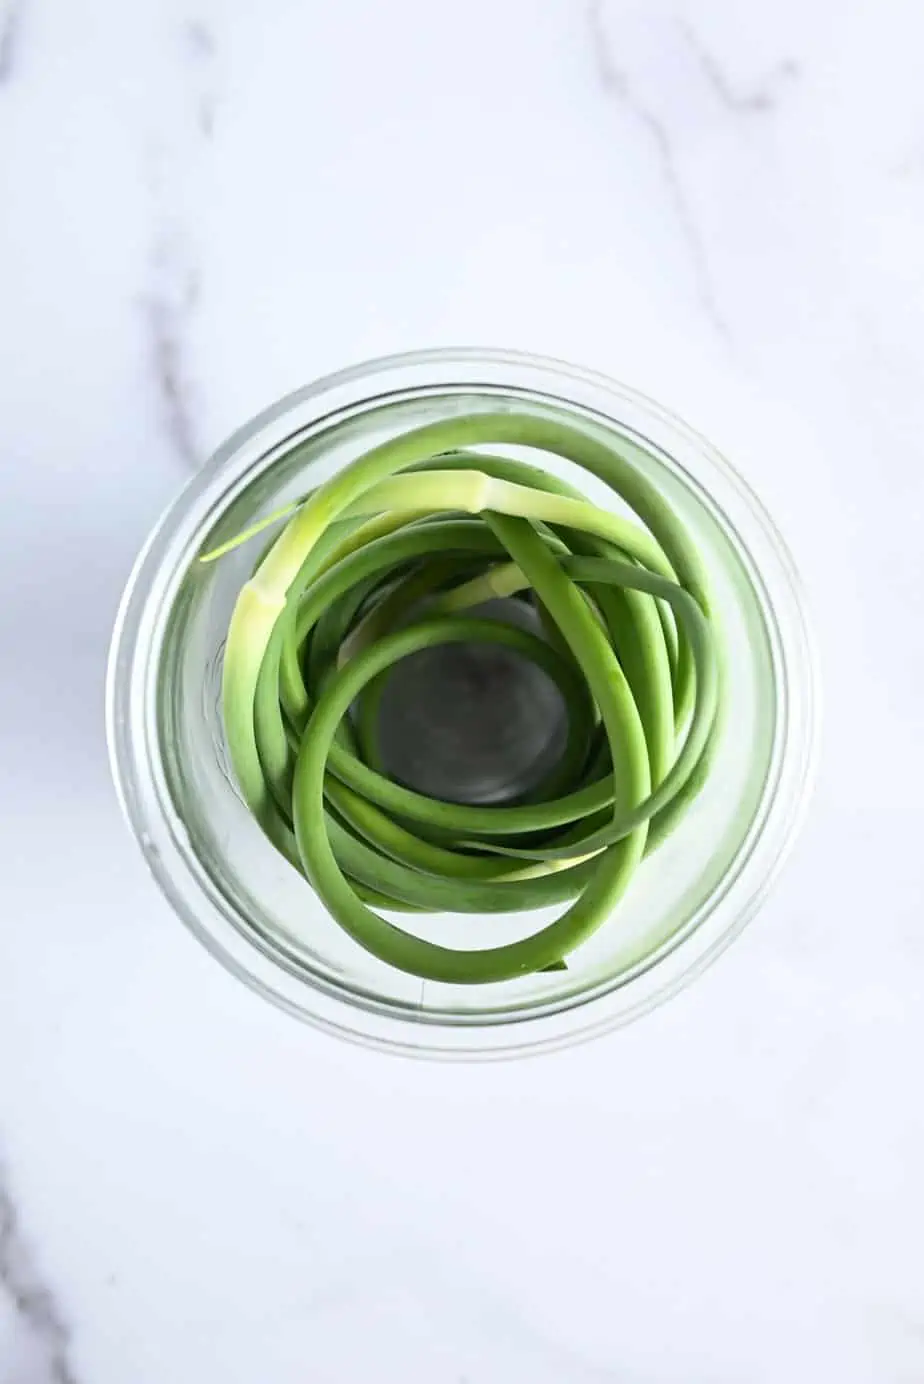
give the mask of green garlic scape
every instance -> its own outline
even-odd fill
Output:
[[[509,411],[460,416],[399,435],[360,457],[306,498],[203,557],[212,561],[276,519],[289,519],[238,596],[228,632],[223,673],[223,720],[233,770],[247,806],[272,843],[303,874],[334,919],[361,946],[393,967],[425,979],[462,984],[496,982],[564,966],[564,958],[609,918],[643,857],[670,833],[704,781],[720,730],[717,644],[702,564],[684,529],[655,487],[615,448],[567,424]],[[476,806],[432,799],[384,776],[378,756],[375,715],[384,680],[397,661],[425,648],[462,641],[499,643],[538,665],[556,685],[568,713],[568,735],[560,762],[536,791],[503,806]],[[509,912],[568,902],[559,919],[520,941],[486,949],[452,950],[405,930],[376,912]],[[565,457],[607,483],[646,527],[598,507],[541,468],[468,448],[511,444]],[[487,600],[531,589],[547,637],[470,613]]]

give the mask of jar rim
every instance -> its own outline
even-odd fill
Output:
[[[139,554],[118,610],[112,642],[106,686],[106,727],[112,771],[121,805],[156,881],[179,917],[224,965],[260,993],[304,1020],[353,1040],[410,1054],[449,1057],[493,1057],[547,1051],[619,1026],[654,1008],[702,973],[743,929],[765,899],[792,845],[806,809],[817,758],[819,701],[817,661],[801,586],[792,557],[773,520],[739,472],[710,442],[656,401],[601,374],[549,358],[508,351],[449,348],[385,356],[330,374],[281,398],[232,433],[167,509]],[[396,395],[481,388],[540,396],[567,408],[586,409],[625,427],[624,411],[646,426],[642,436],[664,451],[691,487],[707,500],[735,541],[766,620],[782,704],[772,761],[758,808],[730,869],[668,950],[635,973],[545,1013],[541,1006],[511,1021],[442,1024],[334,994],[296,974],[230,923],[209,892],[159,772],[159,753],[147,695],[158,627],[202,538],[247,486],[284,451],[294,414],[310,406],[313,423],[335,416],[342,408],[375,403]],[[685,449],[684,463],[677,461],[669,439]]]

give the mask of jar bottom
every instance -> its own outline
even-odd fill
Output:
[[[546,674],[515,652],[496,646],[466,643],[424,650],[402,661],[392,670],[381,696],[375,727],[382,766],[388,777],[432,798],[471,805],[501,805],[526,795],[545,779],[563,753],[567,733],[566,712],[561,694]],[[509,597],[484,603],[474,613],[480,617],[498,619],[542,636],[541,621],[531,603]]]

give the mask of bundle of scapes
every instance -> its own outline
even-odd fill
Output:
[[[704,782],[719,738],[722,706],[716,632],[702,563],[682,524],[656,488],[613,446],[573,426],[507,411],[444,420],[394,437],[361,456],[296,505],[202,557],[212,562],[271,522],[288,520],[239,594],[228,631],[223,677],[223,721],[234,774],[248,808],[273,844],[304,876],[331,916],[358,944],[389,965],[422,978],[456,984],[491,983],[566,966],[565,958],[602,925],[617,926],[617,906],[639,865],[671,832]],[[385,774],[376,734],[376,711],[386,679],[399,661],[422,650],[458,643],[499,645],[538,666],[556,687],[568,714],[562,754],[543,782],[517,800],[485,806],[431,798]],[[478,949],[449,948],[427,938],[427,913],[505,913],[561,903],[561,916],[519,941]],[[538,465],[491,454],[491,446],[524,448],[570,461],[605,483],[635,518],[605,510]],[[491,599],[522,594],[540,615],[542,634],[473,613]]]

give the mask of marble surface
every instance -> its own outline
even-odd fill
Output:
[[[924,767],[921,438],[924,433],[924,13],[918,0],[786,0],[761,8],[728,0],[339,0],[134,0],[0,0],[0,1132],[0,1384],[398,1384],[909,1384],[924,1379],[924,1110],[924,862],[919,784]],[[826,733],[815,805],[785,877],[757,922],[705,978],[648,1019],[603,1041],[538,1061],[482,1067],[428,1065],[368,1054],[301,1027],[229,978],[170,916],[119,818],[105,760],[101,695],[109,628],[133,555],[159,510],[222,435],[266,402],[322,372],[385,351],[450,343],[521,347],[600,368],[661,398],[725,447],[777,515],[802,568],[817,622],[826,687]]]

